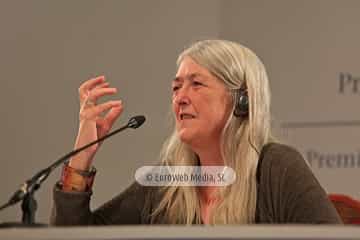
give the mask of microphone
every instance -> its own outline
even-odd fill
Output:
[[[139,116],[132,117],[128,122],[128,127],[136,129],[137,128],[141,126],[145,121],[145,117],[143,115],[139,115]]]
[[[31,178],[21,185],[21,187],[15,192],[7,203],[1,206],[0,205],[0,210],[1,210],[22,200],[27,194],[32,193],[38,189],[43,181],[45,181],[52,171],[61,164],[64,163],[71,157],[91,146],[95,144],[99,143],[112,136],[128,128],[132,128],[135,129],[141,126],[145,121],[145,116],[141,115],[130,118],[127,124],[112,132],[100,138],[85,145],[66,154],[48,167],[40,171]]]

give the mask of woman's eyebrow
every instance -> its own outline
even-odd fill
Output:
[[[175,77],[172,81],[175,82],[179,82],[184,80],[185,79],[193,80],[193,79],[197,77],[201,77],[204,78],[205,76],[203,74],[195,72],[196,73],[193,73],[189,74],[184,77],[180,77],[180,76]]]
[[[173,83],[180,82],[182,78],[180,77],[174,77],[172,81]]]

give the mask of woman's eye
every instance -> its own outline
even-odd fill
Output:
[[[177,86],[173,86],[172,89],[174,91],[176,91],[181,87]]]
[[[193,85],[198,86],[203,85],[201,82],[195,81],[194,80]]]

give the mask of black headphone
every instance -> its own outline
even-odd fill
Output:
[[[240,88],[235,90],[235,108],[233,113],[235,117],[239,117],[244,118],[248,117],[249,107],[249,100],[246,87],[242,87]]]

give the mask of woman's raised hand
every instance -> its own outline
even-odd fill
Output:
[[[75,145],[75,149],[81,147],[107,134],[118,117],[119,117],[123,110],[123,106],[121,100],[113,100],[105,102],[101,104],[97,104],[97,100],[103,96],[116,94],[118,89],[110,87],[110,83],[106,82],[104,75],[93,79],[88,80],[81,84],[79,88],[80,111],[79,114],[79,129]],[[81,170],[88,170],[92,164],[92,160],[100,145],[98,143],[74,156],[68,164],[72,167]],[[104,112],[108,112],[104,116]]]

